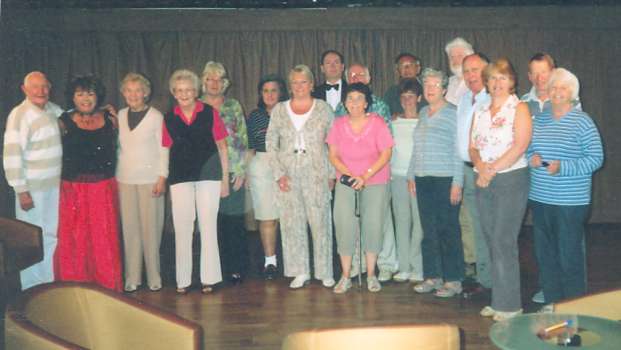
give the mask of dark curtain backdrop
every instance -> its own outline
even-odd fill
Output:
[[[119,107],[124,106],[117,85],[128,71],[142,72],[153,81],[153,105],[163,111],[169,110],[172,101],[166,81],[175,69],[188,68],[200,74],[205,63],[210,60],[220,61],[227,67],[232,84],[227,95],[238,98],[248,113],[255,107],[257,98],[256,85],[261,75],[274,72],[285,75],[294,64],[305,63],[319,75],[319,56],[324,49],[333,48],[344,53],[346,63],[361,62],[370,66],[373,90],[380,96],[395,80],[394,57],[402,51],[411,51],[422,59],[423,65],[448,70],[444,45],[455,36],[462,36],[493,59],[505,55],[514,63],[519,75],[519,93],[525,92],[530,86],[526,76],[528,58],[536,52],[545,51],[555,56],[559,64],[575,73],[580,78],[583,107],[596,121],[605,143],[606,157],[605,167],[595,175],[592,222],[621,222],[620,176],[621,170],[621,126],[618,115],[621,50],[621,7],[500,7],[496,8],[376,8],[289,10],[93,10],[6,11],[2,12],[0,114],[2,127],[11,108],[23,99],[19,86],[25,74],[33,70],[45,71],[53,84],[52,100],[65,107],[64,88],[72,76],[91,72],[101,76],[108,89],[107,101]],[[0,187],[0,215],[11,215],[12,196],[5,182]]]

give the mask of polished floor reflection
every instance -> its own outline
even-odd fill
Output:
[[[250,267],[242,284],[234,286],[224,282],[212,295],[202,295],[197,288],[182,296],[177,295],[173,289],[174,259],[164,259],[165,288],[160,292],[155,293],[142,289],[132,295],[148,304],[156,305],[199,323],[203,326],[205,349],[278,349],[284,336],[292,332],[304,329],[347,326],[378,325],[445,322],[457,324],[463,331],[464,349],[495,349],[487,336],[493,321],[478,315],[479,310],[489,302],[489,295],[474,296],[469,299],[458,298],[442,299],[427,295],[416,294],[409,283],[385,283],[380,293],[369,293],[363,280],[363,288],[359,289],[356,282],[351,290],[343,295],[337,295],[322,286],[320,281],[313,280],[309,286],[293,291],[288,288],[288,279],[280,278],[273,281],[263,281],[258,272],[260,254],[258,234],[249,232],[248,238]],[[621,249],[621,225],[596,225],[589,227],[587,235],[589,284],[590,292],[621,286],[621,265],[617,263]],[[526,311],[534,311],[539,306],[531,302],[530,298],[535,291],[537,278],[532,247],[532,235],[529,227],[525,227],[520,238],[520,256],[522,271],[522,297]],[[170,234],[163,247],[163,254],[170,252]]]

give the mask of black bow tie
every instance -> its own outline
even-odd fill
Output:
[[[330,91],[331,89],[335,89],[333,90],[338,91],[339,89],[340,84],[336,84],[332,85],[333,84],[326,83],[326,91]]]

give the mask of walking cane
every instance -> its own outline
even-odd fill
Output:
[[[362,253],[363,255],[362,246],[362,237],[361,233],[362,225],[360,219],[360,211],[359,204],[360,192],[359,190],[355,190],[355,216],[357,217],[358,221],[358,226],[359,232],[358,230],[359,252],[359,257],[358,262],[359,266],[358,281],[360,290],[362,291],[362,280],[361,276],[363,271],[362,266]]]

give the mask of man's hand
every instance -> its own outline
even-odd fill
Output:
[[[27,190],[26,192],[22,192],[18,194],[19,203],[22,210],[27,211],[33,208],[34,208],[34,203],[30,194]]]

